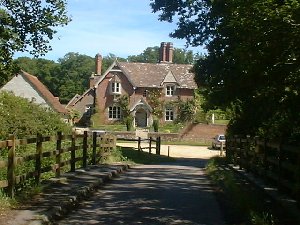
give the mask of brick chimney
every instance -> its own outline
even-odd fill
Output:
[[[169,42],[168,42],[166,46],[166,60],[168,63],[172,63],[173,61],[173,43]]]
[[[166,42],[162,42],[160,48],[160,62],[166,62],[166,46],[167,46]]]
[[[163,63],[172,63],[173,61],[173,43],[169,42],[162,42],[160,48],[160,62]]]
[[[101,75],[102,62],[102,58],[101,54],[97,54],[95,57],[95,75]]]

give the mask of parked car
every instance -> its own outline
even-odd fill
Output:
[[[214,149],[221,148],[222,142],[223,144],[223,148],[225,148],[226,144],[226,139],[224,134],[220,134],[216,135],[213,139],[212,144],[212,148]]]

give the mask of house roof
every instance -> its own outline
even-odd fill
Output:
[[[192,89],[196,88],[197,86],[194,80],[194,75],[191,71],[193,65],[181,64],[157,63],[158,64],[144,63],[137,63],[121,62],[117,62],[117,64],[124,73],[129,79],[134,86],[141,87],[160,87],[163,82],[166,82],[165,77],[170,75],[170,73],[173,75],[179,86],[187,88]]]
[[[62,104],[60,103],[58,98],[53,96],[53,95],[44,84],[39,81],[37,77],[30,74],[24,71],[21,71],[20,75],[22,75],[26,81],[28,81],[35,90],[42,96],[52,109],[59,113],[64,113],[64,114],[68,113],[68,112]]]

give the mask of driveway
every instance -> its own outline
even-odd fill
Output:
[[[219,156],[221,151],[217,150],[212,150],[205,146],[198,146],[178,145],[161,145],[161,155],[163,155],[167,156],[169,151],[169,155],[170,157],[181,158],[193,158],[204,159],[208,159],[214,156]],[[137,143],[128,143],[118,142],[117,144],[118,146],[129,147],[137,148],[138,147]],[[142,142],[141,145],[143,147],[149,147],[149,143]],[[152,152],[155,153],[155,149],[152,149]],[[144,151],[149,151],[148,149],[144,149]]]
[[[203,147],[171,146],[171,156],[181,158],[174,162],[157,165],[141,165],[133,167],[127,172],[111,182],[98,191],[89,199],[81,203],[79,208],[57,223],[62,225],[79,224],[128,224],[133,225],[137,224],[172,225],[182,224],[191,225],[221,225],[225,224],[222,213],[216,200],[214,193],[214,189],[205,173],[204,168],[208,158],[219,153]],[[163,154],[167,153],[168,146],[163,146],[162,151]],[[126,143],[122,146],[127,146],[130,144]]]

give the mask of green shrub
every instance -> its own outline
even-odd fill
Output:
[[[66,132],[70,132],[71,128],[69,125],[62,121],[59,115],[51,110],[34,103],[29,102],[27,99],[15,96],[11,93],[5,92],[0,92],[0,139],[7,139],[9,134],[15,134],[18,138],[22,138],[28,136],[35,135],[38,133],[45,135],[50,135],[55,133],[58,131]]]
[[[154,132],[158,132],[159,126],[159,120],[158,119],[154,119],[153,122],[153,126]]]

